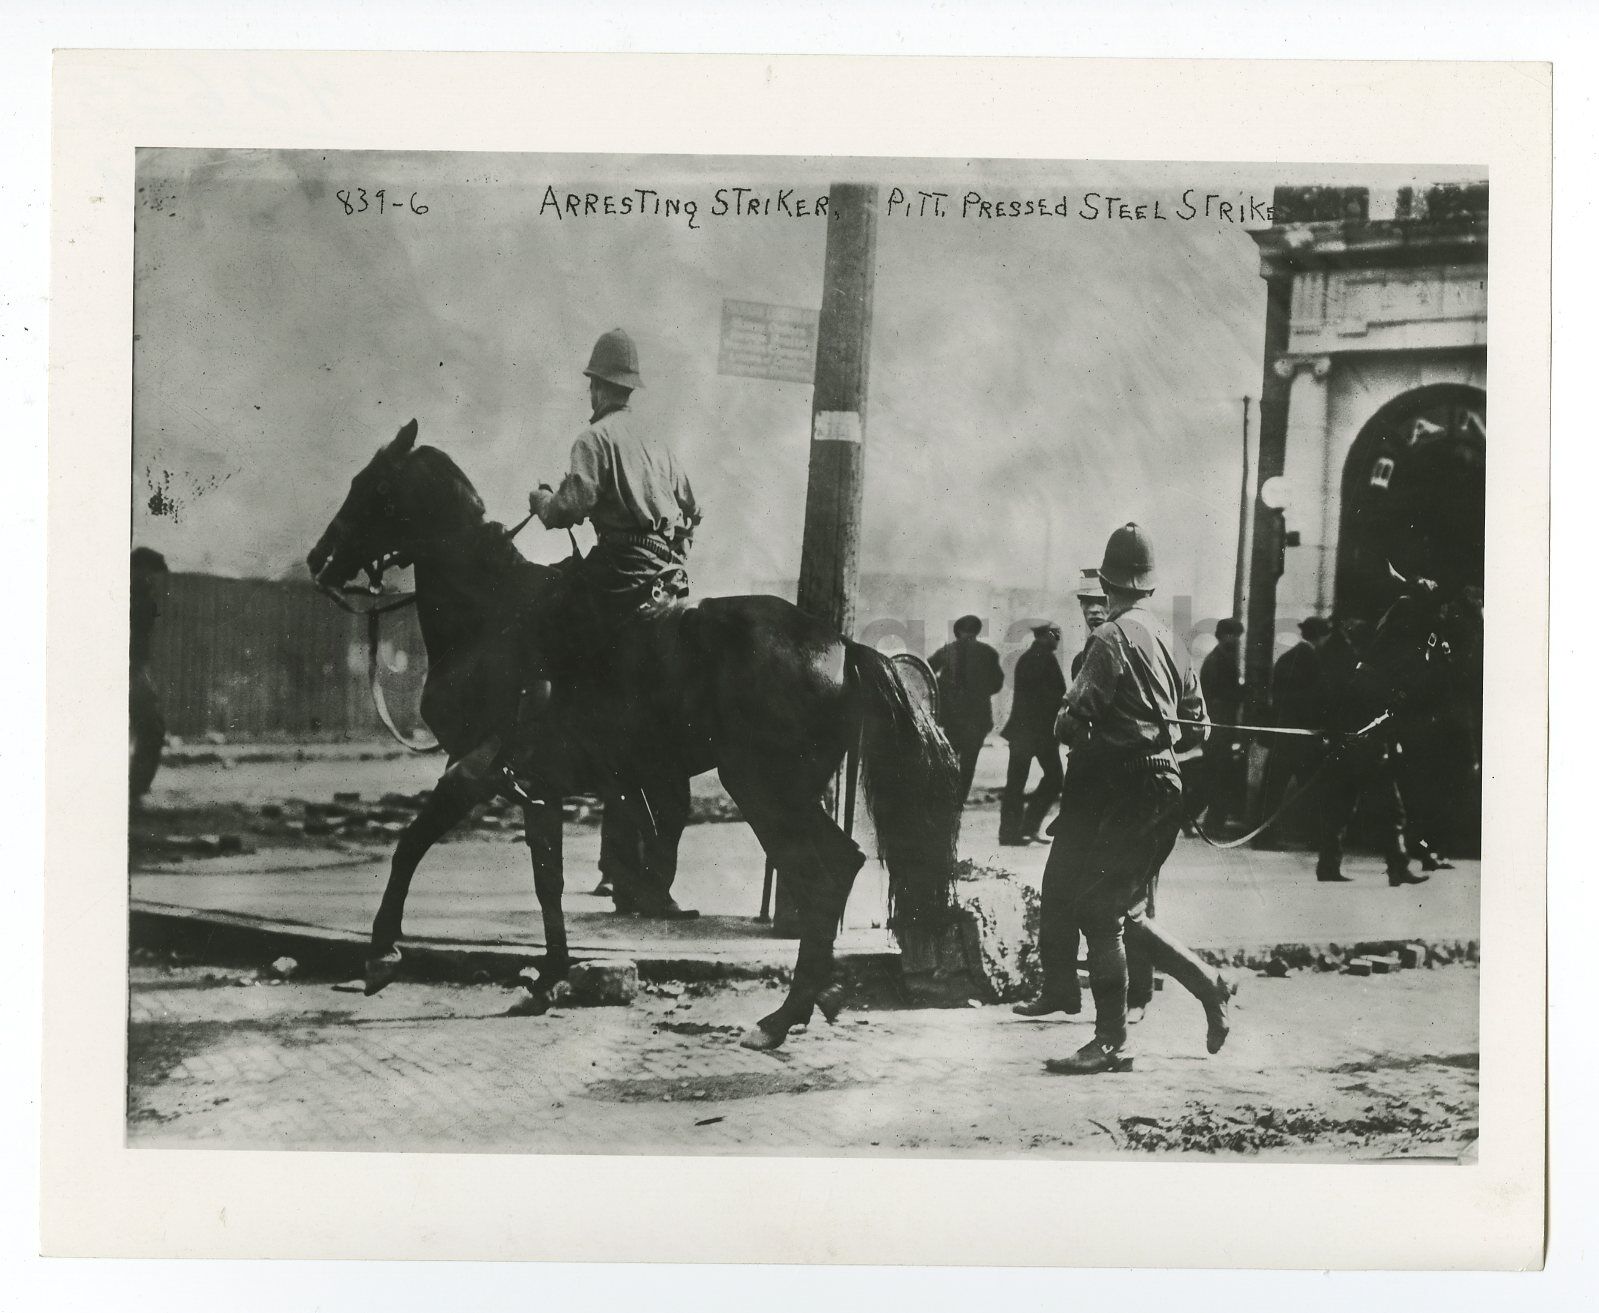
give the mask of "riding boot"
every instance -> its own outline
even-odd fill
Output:
[[[1397,840],[1389,845],[1385,858],[1385,863],[1390,887],[1396,887],[1427,882],[1430,877],[1425,874],[1418,874],[1411,870],[1408,854]]]
[[[1127,1041],[1128,973],[1122,926],[1118,924],[1111,930],[1091,930],[1086,933],[1090,988],[1095,1004],[1095,1038],[1105,1049],[1119,1051]]]
[[[1160,923],[1135,917],[1128,920],[1127,937],[1136,943],[1135,952],[1146,956],[1152,968],[1157,968],[1195,997],[1203,1006],[1207,1022],[1207,1050],[1215,1054],[1223,1046],[1230,1031],[1228,1013],[1231,997],[1237,991],[1216,970],[1201,959],[1190,949],[1161,928]]]
[[[1128,1072],[1133,1068],[1133,1060],[1122,1045],[1112,1046],[1096,1036],[1070,1057],[1061,1059],[1048,1059],[1045,1063],[1046,1070],[1054,1074],[1071,1075],[1085,1075]]]

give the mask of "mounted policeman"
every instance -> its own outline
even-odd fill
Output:
[[[621,327],[601,334],[583,371],[589,382],[590,420],[571,447],[568,472],[556,490],[543,485],[529,495],[530,511],[550,529],[565,529],[590,521],[599,540],[575,572],[574,585],[556,614],[536,618],[538,662],[545,672],[571,681],[581,671],[584,697],[605,699],[617,696],[612,665],[619,626],[690,592],[685,558],[702,514],[685,471],[670,448],[658,441],[630,407],[632,392],[643,387],[636,344]],[[612,896],[618,912],[667,917],[693,916],[670,896],[677,865],[677,835],[689,807],[687,778],[645,757],[639,743],[612,743],[601,768],[618,791],[610,796],[602,837],[600,894]],[[627,793],[634,804],[645,793],[646,807],[617,805]]]
[[[550,529],[567,529],[589,520],[599,541],[584,563],[584,582],[590,592],[620,611],[689,594],[685,556],[702,515],[689,480],[672,450],[655,439],[629,406],[631,394],[642,386],[637,348],[625,330],[616,327],[598,338],[583,373],[589,379],[590,421],[571,447],[569,471],[557,490],[542,486],[529,495],[530,510]]]

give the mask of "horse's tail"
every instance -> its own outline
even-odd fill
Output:
[[[847,679],[861,723],[864,797],[876,832],[879,852],[889,871],[889,924],[900,932],[917,925],[936,927],[949,906],[954,876],[962,802],[959,792],[960,764],[928,706],[910,695],[889,658],[870,647],[850,641],[846,645]]]

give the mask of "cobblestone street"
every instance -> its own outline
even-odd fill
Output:
[[[1239,1152],[1318,1158],[1458,1157],[1469,1152],[1477,1124],[1477,969],[1467,964],[1360,979],[1328,973],[1243,978],[1230,1042],[1219,1056],[1206,1057],[1200,1008],[1168,982],[1134,1035],[1137,1064],[1132,1073],[1077,1080],[1046,1075],[1042,1059],[1071,1052],[1091,1034],[1085,1020],[1023,1021],[1003,1006],[929,1011],[868,1006],[795,1034],[777,1054],[752,1053],[736,1045],[743,1027],[777,1003],[775,985],[648,986],[631,1007],[560,1010],[540,1019],[503,1016],[516,994],[499,987],[397,984],[371,1000],[310,981],[268,984],[235,970],[145,964],[132,974],[129,1141],[150,1146],[773,1154],[1098,1155],[1155,1151]]]

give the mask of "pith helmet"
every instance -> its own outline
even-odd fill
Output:
[[[1151,592],[1156,586],[1154,554],[1152,542],[1143,529],[1135,523],[1130,522],[1112,533],[1107,542],[1099,574],[1106,584],[1132,591]]]
[[[588,377],[601,379],[631,390],[643,387],[639,371],[639,361],[637,349],[631,337],[621,328],[615,328],[601,335],[596,342],[587,366],[583,372]]]

